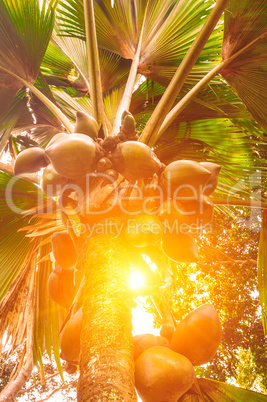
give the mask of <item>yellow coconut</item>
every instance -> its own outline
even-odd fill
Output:
[[[135,386],[143,402],[170,402],[177,401],[193,384],[195,377],[194,369],[192,363],[184,356],[162,346],[156,346],[144,351],[135,362]]]
[[[162,243],[161,243],[163,251],[167,257],[176,262],[184,262],[193,263],[197,262],[199,257],[198,254],[198,249],[196,241],[194,237],[191,233],[184,233],[180,232],[176,233],[172,233],[168,232],[163,235],[162,239]]]
[[[222,329],[219,317],[213,305],[209,304],[204,304],[187,315],[177,326],[173,335],[170,346],[172,350],[185,356],[191,361],[193,365],[201,365],[207,363],[215,356],[222,338]]]
[[[32,147],[24,150],[19,153],[15,161],[14,168],[14,174],[16,175],[26,173],[31,173],[39,171],[41,168],[46,167],[49,163],[44,150],[43,148],[36,147]]]

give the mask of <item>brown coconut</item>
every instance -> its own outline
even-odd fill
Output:
[[[193,365],[201,365],[207,363],[215,356],[222,338],[222,329],[219,317],[213,305],[209,304],[204,304],[187,315],[177,326],[175,330],[171,341],[170,348],[176,352],[184,355],[191,361]]]
[[[75,365],[79,364],[80,344],[80,338],[82,326],[82,308],[80,308],[70,319],[65,325],[60,335],[60,339],[61,357],[70,363]]]
[[[67,185],[68,181],[66,178],[58,174],[53,167],[51,163],[44,169],[40,185],[43,192],[49,196],[53,197],[59,195],[61,195],[63,187]]]
[[[103,156],[103,152],[100,146],[88,136],[83,134],[75,134],[68,134],[65,138],[57,141],[46,149],[46,154],[58,174],[69,179],[78,179],[87,174],[95,171],[97,161]]]
[[[218,183],[219,173],[221,169],[221,166],[215,163],[209,162],[200,162],[201,165],[212,173],[210,177],[206,183],[204,188],[203,190],[203,194],[207,196],[211,195],[216,188]]]
[[[32,147],[24,150],[19,153],[15,161],[14,168],[14,174],[16,175],[26,173],[33,173],[38,171],[42,168],[47,166],[49,162],[46,156],[45,151],[43,148],[36,147]]]
[[[76,116],[76,123],[74,128],[74,132],[84,134],[92,138],[92,139],[96,139],[98,135],[99,127],[97,121],[91,116],[83,112],[79,111],[77,111]]]
[[[184,197],[194,197],[198,195],[202,194],[204,188],[208,180],[211,176],[211,172],[199,163],[195,161],[189,160],[178,160],[167,165],[163,172],[161,177],[161,181],[164,187],[167,191],[169,196],[174,196],[176,200],[180,201],[184,201]]]
[[[167,347],[169,346],[169,342],[165,337],[159,336],[158,336],[148,333],[144,334],[134,336],[133,340],[134,346],[134,360],[135,360],[146,350],[152,347],[157,346],[162,346]]]
[[[112,162],[115,169],[124,176],[127,180],[131,181],[135,181],[141,179],[152,178],[155,173],[159,173],[162,169],[162,165],[160,161],[148,145],[135,141],[126,141],[118,144],[114,151],[109,156]]]
[[[198,249],[196,241],[194,237],[191,233],[184,233],[181,232],[177,233],[164,233],[161,244],[163,251],[167,257],[176,262],[182,262],[193,263],[197,262],[199,257],[198,254]]]
[[[74,270],[69,270],[67,271],[63,270],[58,266],[50,275],[48,281],[48,292],[51,299],[61,306],[65,308],[69,308],[72,304],[77,290],[78,283],[75,284],[74,279]]]
[[[53,255],[55,259],[62,269],[70,269],[76,264],[77,256],[76,250],[72,240],[70,236],[67,232],[57,232],[53,234],[51,238]]]

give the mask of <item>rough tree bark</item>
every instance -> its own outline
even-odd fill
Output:
[[[80,375],[77,398],[78,402],[115,401],[131,402],[136,401],[134,381],[134,367],[132,337],[132,317],[131,313],[132,303],[130,296],[129,282],[130,268],[127,252],[124,242],[119,238],[115,238],[110,235],[101,235],[91,238],[85,256],[85,263],[84,267],[85,277],[83,312],[83,327],[81,337]]]

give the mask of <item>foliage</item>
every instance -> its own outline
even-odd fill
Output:
[[[176,318],[179,322],[190,311],[206,302],[212,303],[216,308],[223,322],[223,339],[218,353],[212,361],[204,367],[200,367],[197,371],[199,375],[224,382],[235,380],[239,385],[249,389],[258,389],[254,383],[260,382],[259,388],[267,394],[266,370],[267,366],[267,346],[261,321],[259,298],[257,287],[257,252],[260,230],[260,214],[253,214],[250,210],[236,209],[234,217],[228,217],[222,212],[216,214],[211,228],[203,233],[200,240],[201,256],[200,262],[194,265],[179,265],[176,280],[177,290],[172,303]]]

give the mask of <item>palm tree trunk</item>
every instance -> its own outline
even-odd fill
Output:
[[[85,261],[84,268],[85,278],[83,312],[83,327],[81,337],[80,378],[78,388],[78,402],[108,401],[109,400],[129,402],[136,401],[136,396],[134,382],[134,368],[132,338],[132,317],[131,313],[132,301],[129,290],[129,277],[130,269],[126,246],[122,240],[108,235],[99,235],[89,239],[89,245],[85,254]]]

